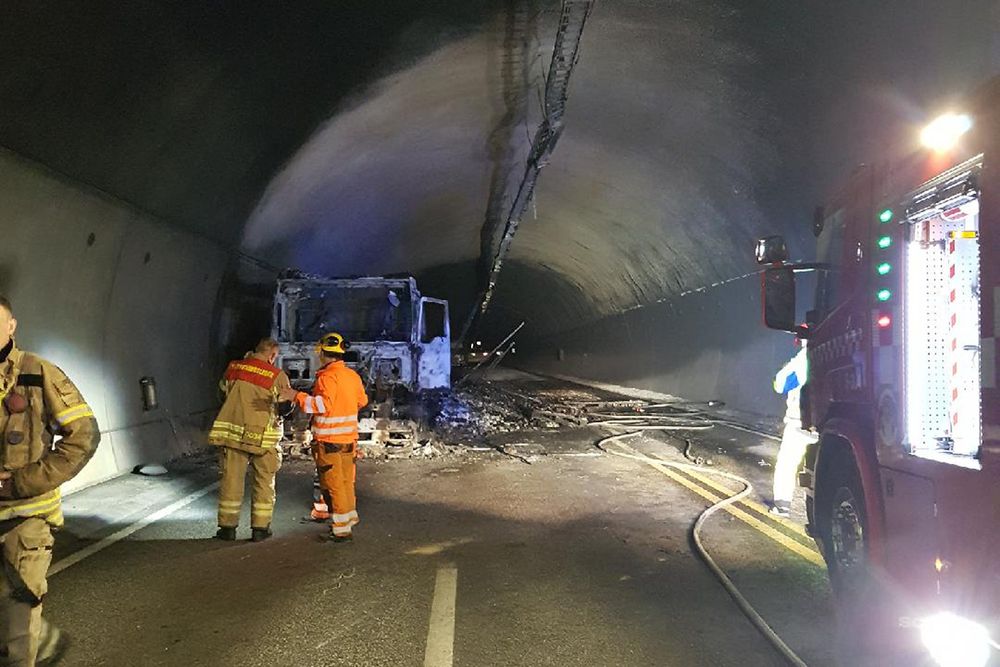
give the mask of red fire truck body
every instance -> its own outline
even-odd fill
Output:
[[[963,115],[949,117],[955,144],[935,150],[915,148],[902,158],[859,168],[844,189],[817,213],[814,228],[818,242],[817,263],[808,265],[787,264],[779,237],[761,240],[757,260],[770,265],[762,279],[767,326],[795,332],[806,340],[809,371],[802,398],[803,423],[816,431],[820,439],[807,453],[800,481],[806,487],[809,527],[825,556],[837,596],[871,601],[876,594],[897,625],[911,628],[929,643],[937,630],[958,642],[962,632],[987,633],[993,660],[998,659],[996,640],[1000,638],[1000,376],[1000,84],[994,82],[977,97]],[[805,326],[795,324],[794,275],[806,269],[816,269],[817,289]]]

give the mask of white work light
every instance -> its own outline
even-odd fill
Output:
[[[924,619],[920,625],[921,639],[935,661],[942,667],[983,667],[990,660],[991,643],[986,629],[977,623],[948,612],[944,612]]]
[[[948,113],[937,118],[924,128],[921,134],[921,141],[924,146],[935,151],[945,151],[953,147],[957,142],[959,138],[972,128],[972,120],[968,115]]]

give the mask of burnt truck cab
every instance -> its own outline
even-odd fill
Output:
[[[345,357],[346,364],[360,374],[376,407],[422,391],[449,388],[451,380],[451,350],[448,302],[421,296],[414,278],[325,278],[295,273],[279,278],[275,295],[272,336],[279,342],[278,365],[287,373],[294,387],[303,390],[311,388],[321,363],[316,352],[317,341],[327,332],[339,332],[350,344]]]
[[[887,620],[942,664],[980,665],[1000,658],[996,643],[1000,636],[1000,398],[997,338],[1000,328],[1000,88],[994,82],[970,106],[968,116],[951,115],[938,122],[938,133],[954,135],[950,144],[928,130],[922,139],[932,148],[912,149],[896,159],[861,167],[816,216],[817,262],[790,264],[783,239],[771,236],[758,242],[757,259],[762,265],[763,316],[767,327],[792,332],[806,341],[809,369],[803,393],[803,422],[820,436],[807,453],[799,479],[807,492],[808,527],[825,557],[839,608],[859,627],[875,628]],[[816,291],[803,323],[796,320],[796,272],[816,271]]]

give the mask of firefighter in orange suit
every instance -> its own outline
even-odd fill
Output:
[[[317,468],[321,490],[328,507],[332,508],[332,522],[331,539],[336,542],[352,540],[352,527],[359,522],[355,496],[355,480],[358,432],[358,411],[369,403],[360,376],[343,362],[343,357],[349,345],[340,334],[328,333],[318,343],[318,353],[324,365],[318,370],[312,395],[286,389],[281,398],[294,400],[301,410],[312,415],[313,453]]]
[[[0,435],[0,542],[3,554],[3,566],[0,581],[0,635],[6,655],[1,664],[22,667],[57,664],[69,644],[64,635],[42,618],[42,602],[47,590],[47,573],[52,558],[53,532],[63,525],[59,486],[78,474],[94,453],[100,440],[100,433],[93,412],[74,385],[60,369],[47,361],[18,349],[13,339],[17,324],[9,301],[0,295]]]
[[[219,447],[220,478],[217,539],[235,540],[243,500],[245,479],[248,467],[252,469],[251,541],[260,542],[271,536],[270,526],[275,504],[275,478],[281,463],[280,441],[282,436],[282,423],[277,409],[281,392],[291,387],[287,375],[274,365],[278,352],[278,343],[272,339],[263,339],[247,357],[229,364],[220,386],[227,397],[209,433],[209,443]]]

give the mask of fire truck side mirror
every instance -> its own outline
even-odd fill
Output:
[[[795,322],[796,306],[795,276],[792,267],[772,267],[765,270],[762,275],[762,302],[764,323],[768,328],[792,332],[798,332],[799,328]]]
[[[772,264],[787,261],[788,257],[788,253],[786,243],[782,236],[771,236],[762,238],[757,241],[755,256],[758,264]]]

